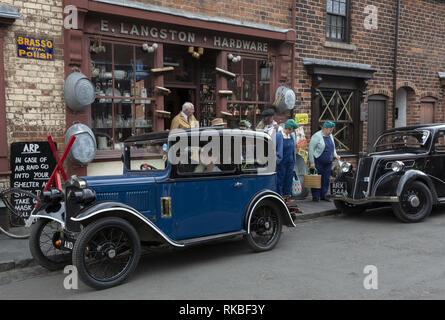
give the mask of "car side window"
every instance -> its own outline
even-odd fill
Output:
[[[253,139],[243,139],[241,145],[241,171],[246,174],[254,174],[258,173],[258,169],[265,168],[268,166],[268,161],[267,163],[269,149],[266,140],[258,142]],[[263,146],[257,145],[263,142]]]
[[[231,160],[227,165],[227,161],[223,161],[222,153],[223,149],[222,143],[220,140],[219,148],[209,148],[208,142],[203,142],[198,145],[200,146],[188,146],[179,151],[183,156],[184,161],[180,161],[177,167],[177,174],[180,176],[203,177],[216,176],[236,173],[236,166]]]
[[[445,131],[439,131],[436,136],[434,143],[434,145],[435,151],[440,152],[445,152]]]

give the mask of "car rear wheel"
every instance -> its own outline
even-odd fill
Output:
[[[89,286],[96,289],[104,289],[119,285],[126,280],[135,269],[139,261],[141,250],[140,240],[136,231],[132,225],[123,219],[115,218],[104,218],[89,225],[82,231],[77,240],[73,252],[73,261],[83,282]]]
[[[419,222],[425,219],[431,213],[433,200],[431,193],[427,186],[423,183],[419,181],[415,181],[405,186],[402,192],[399,202],[392,205],[395,216],[403,222],[410,223],[414,223]]]
[[[366,210],[367,207],[363,205],[356,205],[348,203],[343,201],[338,200],[334,200],[334,204],[337,210],[346,215],[356,215],[362,213]]]
[[[247,242],[253,251],[258,252],[268,251],[274,248],[280,239],[282,230],[282,222],[280,209],[271,201],[267,200],[262,200],[259,204],[252,215],[249,222],[250,232],[246,237]]]

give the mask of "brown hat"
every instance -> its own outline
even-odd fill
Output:
[[[215,118],[211,123],[212,127],[217,126],[223,126],[227,124],[227,122],[226,124],[222,118]]]

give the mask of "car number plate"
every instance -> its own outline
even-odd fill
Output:
[[[333,195],[336,194],[343,195],[346,191],[346,183],[344,182],[335,182],[331,184],[331,192]]]
[[[74,245],[73,242],[65,241],[64,244],[64,246],[66,249],[73,250]]]

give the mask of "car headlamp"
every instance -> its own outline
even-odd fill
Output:
[[[393,172],[397,173],[403,171],[404,167],[405,169],[405,164],[403,162],[399,161],[396,161],[392,163],[391,168]]]
[[[352,171],[352,164],[348,162],[343,162],[340,166],[341,172],[343,173],[347,173]]]

